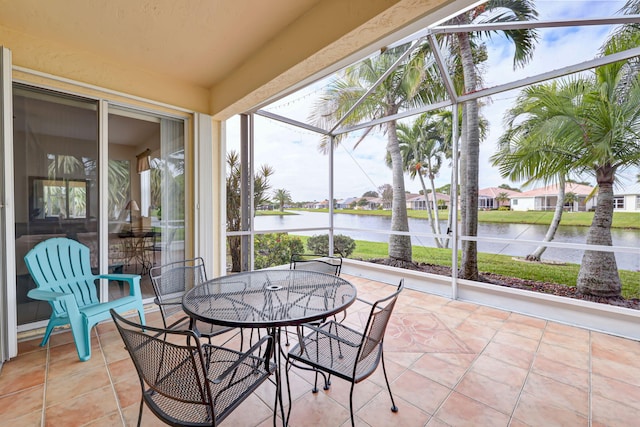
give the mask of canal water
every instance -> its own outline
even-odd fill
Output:
[[[302,228],[329,227],[329,217],[327,213],[296,211],[299,215],[265,216],[255,217],[255,230],[278,230]],[[542,241],[549,227],[543,225],[519,224],[500,224],[479,222],[477,236],[519,240]],[[640,271],[640,230],[612,229],[613,246],[639,248],[637,253],[616,253],[616,259],[619,269]],[[334,219],[334,228],[356,228],[386,231],[391,230],[390,217],[369,215],[335,214]],[[535,250],[536,245],[525,243],[512,243],[478,242],[478,250],[482,252],[523,257]],[[561,262],[580,263],[584,250],[548,247],[542,256],[543,260]],[[585,244],[588,227],[568,226],[560,226],[553,241],[557,242]],[[388,242],[388,235],[367,231],[337,231],[338,234],[345,234],[357,240]],[[411,232],[422,233],[431,233],[428,220],[409,218],[409,227]],[[412,245],[435,247],[434,238],[412,236]],[[292,233],[303,235],[311,235],[325,233],[317,231]],[[446,231],[446,222],[441,221],[441,231]]]

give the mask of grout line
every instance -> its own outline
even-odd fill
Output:
[[[112,391],[114,395],[118,410],[122,423],[123,427],[126,426],[125,418],[115,386],[112,376],[110,372],[108,364],[102,345],[100,338],[100,334],[96,327],[96,337],[101,356],[104,362],[106,372],[108,376]]]
[[[515,403],[512,411],[510,415],[509,424],[510,426],[514,418],[515,411],[519,404],[520,403],[525,386],[526,386],[530,376],[541,346],[545,331],[546,331],[549,324],[549,322],[545,320],[545,327],[542,334],[539,339],[533,357],[526,375]],[[522,422],[526,421],[518,420]]]
[[[589,384],[587,386],[587,399],[588,423],[589,427],[593,426],[593,357],[592,359],[593,351],[593,344],[592,340],[593,336],[593,332],[589,330],[589,372],[588,376],[589,380]]]

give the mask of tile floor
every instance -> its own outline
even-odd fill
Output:
[[[392,413],[381,370],[355,387],[356,425],[361,426],[599,426],[634,426],[640,423],[640,342],[615,337],[521,315],[417,292],[406,289],[400,297],[388,329],[385,344],[387,366],[399,412]],[[19,356],[5,364],[0,374],[0,426],[100,426],[135,425],[140,397],[139,384],[134,368],[112,323],[108,322],[97,326],[92,340],[93,356],[89,362],[79,362],[69,332],[55,334],[46,348],[39,348],[37,339],[21,342]],[[331,390],[314,394],[310,393],[312,375],[294,370],[292,377],[293,401],[290,426],[349,426],[348,384],[335,378]],[[222,423],[231,426],[273,426],[271,407],[275,386],[267,382]],[[371,300],[392,292],[394,286],[347,276],[357,285],[360,297]],[[366,305],[349,308],[348,324],[360,326],[367,316]],[[160,424],[146,408],[141,425],[152,426]],[[149,323],[160,324],[159,312],[148,313]]]

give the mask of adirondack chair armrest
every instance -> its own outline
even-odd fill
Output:
[[[33,289],[28,292],[28,296],[33,299],[54,302],[60,302],[65,305],[69,319],[76,319],[80,317],[80,312],[74,295],[67,293],[51,291],[37,289]]]
[[[66,293],[36,289],[32,289],[27,294],[30,298],[38,300],[49,301],[61,301],[65,299],[64,297],[70,296],[73,297],[72,295]]]
[[[129,283],[130,295],[134,296],[141,295],[140,284],[140,280],[141,276],[136,274],[122,274],[118,273],[116,274],[107,274],[99,275],[95,278],[100,279],[106,279],[110,281],[124,281]]]

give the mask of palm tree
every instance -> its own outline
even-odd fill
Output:
[[[636,63],[622,61],[596,68],[594,78],[586,82],[583,103],[577,111],[580,123],[574,123],[571,129],[576,138],[569,149],[574,150],[579,157],[576,164],[591,169],[595,176],[598,187],[598,200],[592,224],[587,237],[587,244],[612,246],[610,229],[613,213],[613,185],[616,179],[616,172],[629,167],[640,166],[640,140],[637,133],[640,128],[640,70]],[[621,293],[621,286],[614,253],[586,250],[583,257],[577,283],[578,291],[591,295],[619,297]],[[631,47],[640,45],[640,33],[636,31],[612,37],[604,47],[603,52],[605,56]]]
[[[446,148],[437,131],[437,123],[427,114],[422,114],[410,126],[400,122],[397,126],[398,138],[404,167],[412,179],[418,176],[426,202],[427,217],[433,234],[440,234],[437,200],[434,180],[441,167]],[[434,237],[437,248],[443,248],[440,237]],[[428,178],[430,183],[430,192],[426,186],[424,180],[425,174]],[[432,195],[432,206],[429,202],[429,191]],[[389,156],[386,163],[390,161]]]
[[[453,114],[452,110],[435,110],[438,117],[438,126],[439,132],[442,137],[444,154],[446,159],[450,160],[450,167],[453,160]],[[486,140],[488,132],[489,122],[481,115],[478,117],[480,141]],[[450,210],[447,223],[447,235],[453,228],[453,222],[455,215]],[[458,116],[458,129],[462,128],[463,118],[460,108]],[[450,182],[454,182],[454,168],[451,168],[451,178]],[[449,239],[445,239],[443,243],[445,248],[448,248],[449,243]],[[460,134],[455,135],[459,144]],[[449,183],[449,190],[445,193],[451,195]],[[476,53],[475,57],[482,57]]]
[[[572,157],[564,152],[564,148],[569,142],[561,139],[557,131],[565,125],[565,117],[556,115],[552,106],[562,104],[562,109],[571,109],[575,94],[573,85],[559,86],[557,81],[527,88],[522,91],[512,108],[505,113],[506,130],[499,140],[499,149],[491,158],[494,166],[498,166],[502,176],[517,181],[525,180],[525,185],[535,181],[555,181],[559,185],[554,215],[543,241],[548,242],[553,240],[560,224],[565,204],[565,188],[566,178],[573,167]],[[525,257],[530,261],[539,261],[547,246],[541,245]]]
[[[241,208],[242,199],[241,194],[241,164],[238,152],[231,150],[227,154],[226,189],[227,196],[226,211],[227,231],[240,231],[242,227]],[[263,164],[255,174],[254,179],[254,206],[258,206],[268,201],[266,195],[268,190],[270,189],[269,178],[274,172],[270,166]],[[232,271],[237,272],[242,271],[242,240],[241,236],[228,236],[227,239],[232,262]]]
[[[463,235],[476,236],[478,219],[479,143],[480,142],[478,101],[473,100],[463,103],[463,121],[461,143],[460,169],[464,174],[461,178],[460,208],[461,212],[461,231]],[[487,3],[465,12],[452,19],[449,24],[460,25],[474,23],[486,23],[509,22],[535,19],[537,15],[532,0],[489,0]],[[488,36],[492,34],[459,32],[445,37],[451,51],[458,55],[463,77],[465,93],[471,93],[478,89],[478,77],[474,55],[482,35]],[[502,32],[507,38],[513,41],[515,46],[514,67],[525,63],[530,59],[537,36],[534,30],[506,30]],[[461,278],[478,280],[477,245],[476,241],[462,241],[462,260],[459,274]]]
[[[626,168],[640,166],[640,141],[637,136],[640,125],[640,69],[628,61],[621,61],[596,68],[592,76],[565,79],[560,82],[558,92],[560,96],[545,98],[544,102],[549,123],[530,129],[531,133],[545,134],[541,129],[546,126],[549,133],[553,122],[554,140],[540,138],[537,152],[540,157],[540,167],[546,168],[548,175],[566,172],[569,166],[580,172],[588,172],[595,176],[598,188],[598,199],[592,223],[587,236],[587,245],[612,246],[610,227],[613,215],[613,186],[616,180],[616,173]],[[584,294],[608,297],[620,297],[621,287],[614,253],[592,250],[586,250],[583,256],[577,282],[577,289]],[[602,54],[606,55],[625,50],[628,46],[640,46],[640,32],[617,33],[605,44]]]
[[[565,194],[564,201],[565,205],[569,204],[570,206],[570,211],[573,211],[575,206],[574,207],[575,203],[579,201],[579,198],[577,194],[573,192],[568,192]]]
[[[510,199],[509,194],[505,192],[501,192],[496,195],[495,200],[497,201],[498,205],[498,207],[504,206]]]
[[[331,128],[346,115],[343,124],[355,124],[367,119],[371,120],[396,114],[401,108],[409,108],[425,104],[434,100],[425,97],[438,95],[435,91],[422,91],[428,75],[424,52],[419,51],[385,75],[409,48],[408,44],[386,50],[378,56],[367,59],[347,69],[342,77],[329,86],[314,107],[311,119],[319,128]],[[402,158],[396,128],[396,120],[383,124],[387,137],[387,150],[392,166],[392,186],[393,190],[391,224],[392,231],[409,232],[408,223]],[[394,234],[389,236],[389,257],[401,262],[412,262],[411,236]],[[352,108],[382,76],[386,76],[356,108]],[[326,148],[328,142],[326,138],[320,145]],[[339,141],[340,137],[335,137],[335,143]]]
[[[285,189],[278,189],[274,191],[274,200],[279,206],[280,211],[283,212],[285,204],[290,203],[292,202],[291,196],[289,191]]]

